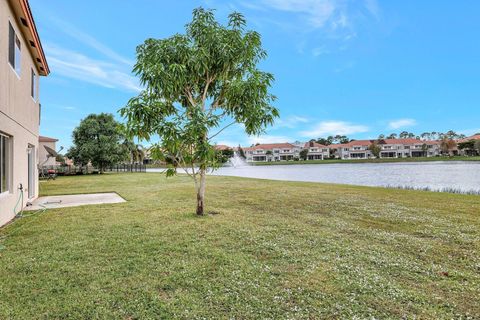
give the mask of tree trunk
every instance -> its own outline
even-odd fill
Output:
[[[206,170],[201,168],[200,173],[200,181],[197,190],[197,205],[196,214],[199,215],[204,215],[204,197],[205,193],[206,175]]]

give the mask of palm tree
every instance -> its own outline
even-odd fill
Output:
[[[428,145],[425,143],[422,144],[422,148],[423,156],[426,157],[427,157],[428,153]]]
[[[130,140],[125,140],[122,145],[128,157],[131,164],[136,163],[143,163],[143,161],[145,157],[145,152],[143,146],[139,144],[135,144],[134,141]]]
[[[442,152],[442,154],[446,154],[450,156],[452,151],[457,145],[455,141],[451,139],[446,136],[443,136],[440,143],[440,148]]]

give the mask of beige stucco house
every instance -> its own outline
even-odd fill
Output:
[[[45,76],[49,75],[49,69],[27,0],[1,0],[0,5],[0,225],[4,225],[15,216],[14,209],[17,202],[23,193],[23,202],[19,203],[17,209],[38,196],[38,149],[40,113],[39,92],[39,76]]]
[[[39,136],[38,162],[40,167],[52,167],[56,165],[57,163],[56,158],[51,156],[48,152],[45,146],[48,147],[53,150],[56,151],[56,142],[59,140],[57,139],[44,136]]]

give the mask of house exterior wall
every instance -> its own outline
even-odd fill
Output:
[[[41,141],[40,143],[39,141],[39,148],[38,152],[39,156],[39,166],[46,166],[51,167],[49,166],[54,166],[57,164],[56,159],[57,158],[53,157],[48,158],[48,153],[44,147],[45,146],[49,147],[53,150],[56,150],[56,142],[45,142]]]
[[[35,180],[32,199],[28,200],[28,147],[33,146],[35,151],[36,163],[38,163],[39,107],[39,103],[31,97],[31,71],[34,70],[37,76],[37,86],[36,90],[38,98],[39,73],[29,50],[29,45],[25,39],[18,22],[8,1],[0,1],[0,133],[11,137],[11,152],[9,167],[9,191],[0,195],[0,226],[6,223],[14,217],[14,207],[20,197],[20,183],[24,188],[24,200],[19,206],[25,206],[27,202],[34,199],[38,196],[38,170],[35,164],[34,172]],[[20,73],[18,76],[9,63],[8,59],[9,37],[9,21],[13,27],[21,43]]]

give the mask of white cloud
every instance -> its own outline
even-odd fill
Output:
[[[274,9],[287,12],[303,14],[306,17],[308,22],[312,27],[317,28],[323,27],[327,22],[334,14],[337,7],[337,1],[331,0],[263,0],[264,4]]]
[[[395,120],[389,122],[388,127],[390,129],[399,129],[401,128],[415,126],[417,123],[415,119],[412,119],[407,118],[403,119],[399,119]]]
[[[58,26],[58,30],[63,32],[78,41],[96,50],[104,55],[111,60],[127,65],[131,68],[135,62],[122,56],[100,42],[90,35],[79,30],[74,26],[67,22],[57,18],[51,15],[49,20]]]
[[[303,123],[308,123],[309,121],[307,118],[299,116],[293,115],[294,116],[289,116],[284,118],[284,119],[281,118],[275,121],[275,123],[274,128],[294,128]]]
[[[114,63],[110,62],[93,59],[77,52],[55,46],[45,45],[44,47],[50,64],[54,73],[61,75],[65,77],[79,80],[109,88],[124,89],[137,92],[141,90],[137,79],[125,71],[125,67],[122,67]]]
[[[370,130],[367,126],[349,123],[350,122],[338,121],[323,121],[319,123],[314,127],[310,130],[299,132],[304,137],[319,137],[331,135],[350,135],[352,134],[368,132]]]
[[[317,47],[312,49],[312,52],[313,56],[318,57],[318,56],[331,53],[332,52],[328,49],[327,49],[325,45],[321,45],[323,46]]]
[[[480,128],[476,128],[478,129],[467,129],[459,130],[458,133],[466,135],[467,137],[470,136],[474,135],[478,133],[480,133]]]
[[[378,18],[380,14],[380,10],[377,0],[365,0],[365,6],[369,13],[373,16],[378,19]]]

